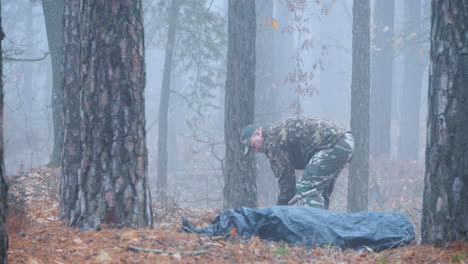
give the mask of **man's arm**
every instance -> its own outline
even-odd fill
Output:
[[[277,202],[277,205],[288,205],[288,202],[291,200],[295,193],[295,184],[296,186],[295,172],[292,162],[288,153],[284,151],[278,151],[270,160],[270,164],[273,171],[275,175],[278,179],[278,184],[280,192]]]

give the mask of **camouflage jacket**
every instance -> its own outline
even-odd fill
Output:
[[[278,200],[278,204],[286,204],[294,194],[295,182],[295,169],[303,170],[314,154],[320,150],[332,147],[341,135],[347,131],[330,122],[305,116],[295,117],[266,126],[262,128],[262,134],[264,138],[263,150],[270,162],[271,167],[275,175],[278,179],[280,190],[280,196]]]

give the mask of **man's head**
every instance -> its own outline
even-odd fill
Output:
[[[243,154],[247,155],[250,149],[254,149],[255,152],[262,152],[263,150],[263,143],[262,128],[258,126],[254,125],[247,125],[243,130],[241,134],[241,138],[240,139],[242,144],[245,146]]]

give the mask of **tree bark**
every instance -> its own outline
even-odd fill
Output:
[[[352,55],[352,75],[351,98],[351,130],[355,140],[355,147],[353,156],[349,170],[348,191],[347,208],[348,212],[367,211],[369,164],[368,158],[369,154],[369,106],[370,74],[370,11],[369,0],[355,0],[353,6],[353,32]]]
[[[279,91],[274,90],[277,86],[274,82],[275,77],[273,73],[275,68],[275,34],[280,34],[280,28],[275,30],[271,25],[275,3],[273,0],[256,0],[256,22],[257,26],[256,33],[256,73],[255,96],[256,100],[255,105],[255,123],[260,124],[267,124],[279,120],[279,110],[277,106],[276,97]],[[268,159],[264,155],[256,156],[257,178],[257,186],[263,186],[258,191],[258,200],[262,201],[266,204],[275,203],[277,198],[276,189],[276,182],[273,177]]]
[[[145,72],[143,28],[142,19],[141,1],[130,1],[126,2],[114,0],[112,1],[81,1],[78,12],[79,16],[79,53],[81,85],[80,95],[81,127],[81,143],[82,149],[81,166],[78,174],[76,199],[68,215],[70,225],[82,227],[84,229],[98,229],[102,222],[117,226],[126,226],[139,227],[152,225],[151,199],[148,186],[147,167],[147,157],[144,102]]]
[[[167,34],[167,40],[165,52],[165,58],[161,91],[159,110],[158,136],[157,179],[157,200],[165,200],[167,193],[167,186],[168,154],[168,117],[170,93],[171,79],[172,65],[175,43],[175,39],[177,24],[180,2],[182,0],[172,0],[169,10],[169,26]]]
[[[71,220],[73,223],[77,216],[72,214],[75,210],[78,192],[78,179],[81,166],[81,157],[82,153],[81,138],[80,96],[80,92],[82,88],[81,75],[80,40],[80,0],[71,0],[65,2],[64,11],[64,43],[63,56],[64,78],[62,79],[63,93],[63,102],[61,116],[61,125],[62,129],[61,133],[63,152],[61,152],[61,159],[62,177],[60,191],[59,218]]]
[[[63,91],[62,83],[63,73],[62,61],[63,57],[63,40],[64,36],[63,27],[63,22],[64,0],[42,0],[42,4],[46,27],[49,50],[50,51],[52,66],[52,95],[51,99],[54,140],[53,150],[49,162],[49,166],[54,167],[58,167],[60,164],[60,160],[62,148],[62,128],[61,126],[62,122],[61,118]]]
[[[389,156],[390,152],[391,136],[391,113],[393,82],[393,43],[394,21],[394,0],[376,0],[374,10],[374,31],[375,39],[372,51],[372,58],[373,58],[371,79],[370,120],[370,152],[376,156]]]
[[[244,127],[253,122],[254,116],[255,76],[255,38],[256,34],[255,5],[254,1],[246,0],[229,0],[228,19],[228,43],[227,68],[225,102],[225,117],[224,138],[226,147],[224,181],[224,199],[223,204],[224,208],[235,208],[241,206],[256,207],[257,199],[256,176],[254,164],[255,160],[252,152],[243,157],[243,146],[240,142],[240,137],[241,131]]]
[[[7,255],[8,247],[8,237],[6,228],[7,208],[7,197],[8,187],[5,178],[4,153],[4,114],[3,110],[4,110],[3,76],[2,58],[0,55],[0,263],[8,263]],[[1,2],[0,5],[0,54],[2,54],[2,47],[1,43],[4,38],[4,34],[1,21]]]
[[[421,231],[423,243],[451,242],[457,240],[468,241],[468,154],[467,150],[468,140],[468,1],[448,0],[446,1],[432,1],[430,65],[428,100],[426,166],[423,208]]]
[[[402,86],[400,96],[400,127],[398,151],[398,156],[404,160],[418,160],[420,129],[420,108],[422,81],[422,76],[424,72],[425,63],[421,54],[421,46],[418,42],[422,33],[421,26],[421,0],[414,0],[412,1],[404,1],[405,26],[404,35],[407,40],[404,53],[403,64],[404,69]]]

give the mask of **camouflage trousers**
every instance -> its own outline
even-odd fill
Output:
[[[313,156],[308,164],[305,168],[302,176],[296,184],[295,198],[296,198],[299,206],[307,206],[328,209],[329,205],[329,199],[334,187],[336,179],[347,163],[351,160],[354,147],[354,140],[351,133],[347,132],[341,137],[333,147],[319,151]]]

